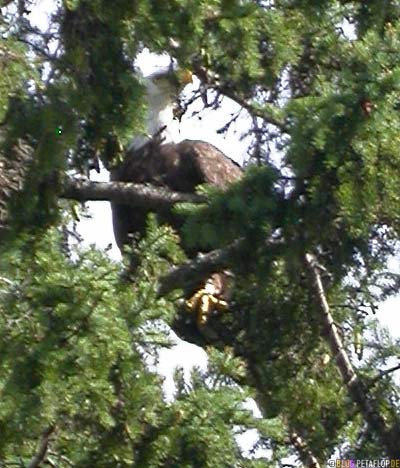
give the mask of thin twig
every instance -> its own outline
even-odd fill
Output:
[[[371,380],[369,384],[370,388],[371,387],[377,382],[385,376],[390,374],[400,369],[400,363],[390,368],[385,370],[379,371],[379,375],[372,379]]]

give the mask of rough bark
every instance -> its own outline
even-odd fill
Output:
[[[124,182],[96,182],[88,180],[80,180],[68,178],[63,183],[63,189],[60,195],[62,198],[71,199],[84,202],[87,201],[113,201],[129,205],[148,209],[150,211],[161,211],[172,208],[176,203],[201,203],[206,201],[205,197],[200,195],[176,192],[170,190],[163,187],[146,184],[140,184]]]
[[[32,148],[26,144],[23,140],[18,140],[7,155],[0,153],[0,241],[9,229],[12,216],[11,217],[9,202],[15,195],[23,190],[27,173],[29,169],[32,156]]]

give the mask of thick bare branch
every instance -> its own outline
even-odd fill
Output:
[[[191,288],[215,272],[220,271],[227,267],[230,259],[234,253],[238,251],[244,239],[238,239],[224,249],[217,249],[206,254],[199,254],[196,258],[171,269],[167,275],[161,278],[159,290],[159,295],[162,296],[178,288],[187,289]]]
[[[30,462],[27,466],[27,468],[38,468],[45,459],[49,443],[50,438],[55,430],[55,426],[54,425],[47,428],[42,434],[36,454],[33,457]]]
[[[81,201],[87,201],[91,200],[98,201],[112,201],[129,205],[141,207],[151,210],[158,211],[172,208],[175,204],[184,202],[195,203],[201,203],[206,201],[205,197],[200,195],[175,192],[163,187],[146,184],[139,184],[123,182],[97,182],[86,180],[69,179],[64,180],[61,196],[63,198]]]
[[[245,241],[243,238],[238,238],[225,248],[217,249],[205,254],[200,254],[195,258],[171,269],[169,273],[160,279],[159,295],[163,296],[176,289],[180,288],[185,290],[197,285],[203,280],[213,274],[231,266],[233,257],[238,254]],[[265,247],[271,255],[276,250],[281,248],[282,240],[273,238],[265,241]]]
[[[320,465],[317,459],[313,454],[304,440],[298,433],[292,432],[290,435],[290,441],[297,451],[301,460],[307,468],[320,468]]]

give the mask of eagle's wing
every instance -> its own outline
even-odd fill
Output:
[[[240,166],[211,144],[203,141],[193,140],[185,140],[175,146],[175,150],[180,154],[180,158],[182,162],[182,167],[189,173],[196,175],[196,184],[188,191],[194,191],[196,187],[200,183],[206,183],[220,188],[224,188],[229,184],[239,179],[244,174]]]
[[[243,173],[239,165],[230,159],[223,153],[210,143],[196,140],[185,140],[177,144],[171,143],[161,144],[154,139],[140,148],[129,151],[123,163],[117,168],[111,171],[111,180],[118,181],[141,183],[148,183],[167,187],[172,190],[187,193],[194,193],[196,188],[200,184],[207,183],[222,188],[240,178]],[[147,211],[127,205],[112,203],[114,231],[117,243],[120,248],[129,241],[129,235],[136,234],[140,235],[144,234]],[[182,222],[170,214],[164,216],[162,220],[171,224],[175,229],[179,229]]]

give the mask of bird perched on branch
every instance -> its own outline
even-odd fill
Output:
[[[174,141],[172,128],[174,107],[181,89],[188,83],[189,73],[170,70],[152,74],[145,80],[148,106],[147,123],[147,134],[136,137],[132,142],[122,163],[111,172],[111,179],[115,181],[143,183],[149,183],[180,192],[193,193],[199,184],[209,184],[222,189],[242,176],[242,168],[211,144],[197,140]],[[223,294],[229,277],[220,272],[216,272],[213,276],[205,280],[193,297],[189,298],[186,303],[189,310],[196,312],[198,326],[204,325],[211,310],[223,310],[227,306]],[[142,208],[112,203],[113,223],[115,238],[120,249],[129,242],[133,235],[143,235],[145,231],[147,211]],[[183,221],[171,212],[158,213],[158,216],[161,221],[169,224],[179,232]],[[190,258],[197,253],[182,246]]]

